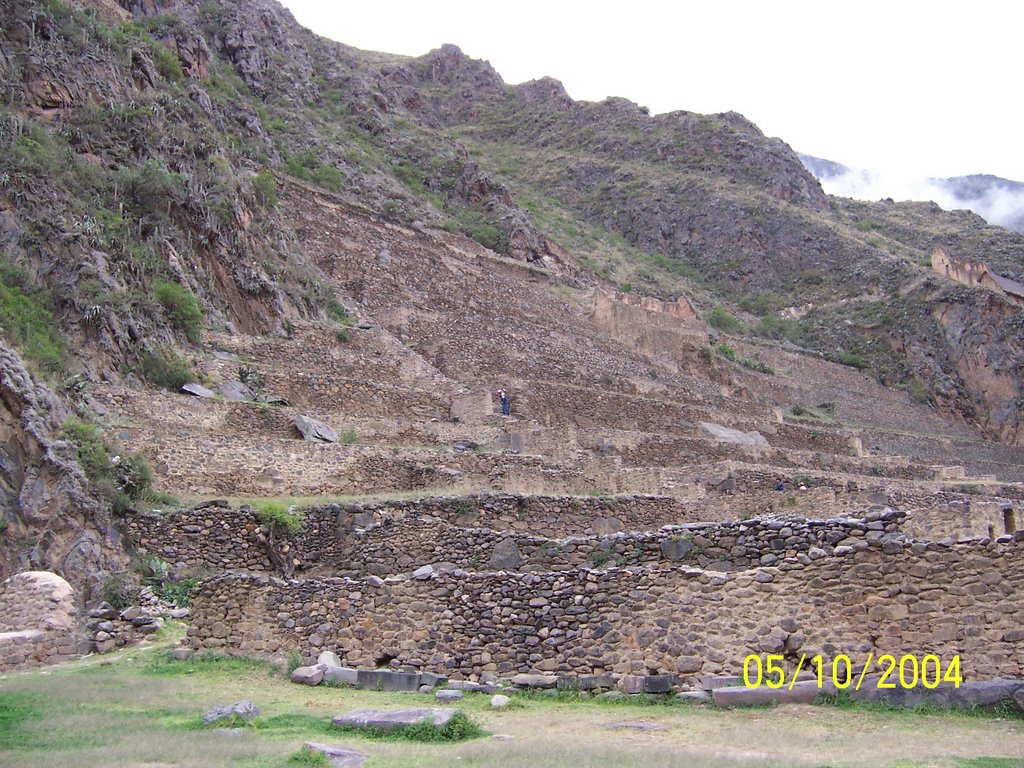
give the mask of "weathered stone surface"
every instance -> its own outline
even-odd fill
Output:
[[[511,683],[516,686],[522,687],[546,689],[556,687],[558,683],[558,678],[554,676],[549,675],[527,674],[524,673],[515,675],[511,679]]]
[[[318,656],[317,661],[317,665],[323,665],[327,667],[341,667],[342,665],[340,659],[334,651],[323,651]]]
[[[662,723],[642,721],[624,721],[622,722],[614,722],[605,724],[604,727],[609,729],[616,730],[656,731],[666,730],[666,726]]]
[[[259,707],[249,700],[242,700],[231,705],[219,705],[211,708],[204,714],[203,721],[206,725],[212,723],[226,719],[240,719],[247,722],[252,720],[257,717],[260,713]]]
[[[433,565],[425,565],[416,569],[413,573],[413,577],[418,580],[428,580],[435,572]]]
[[[612,688],[616,686],[618,678],[613,675],[562,675],[558,677],[557,686],[559,690],[592,690],[602,688]]]
[[[500,709],[508,707],[511,701],[509,697],[501,694],[493,695],[490,701],[490,706],[494,709]]]
[[[362,708],[333,718],[332,722],[335,727],[363,728],[378,729],[385,732],[389,732],[401,727],[428,722],[442,729],[460,710],[453,708],[421,708],[387,711],[370,708]]]
[[[240,380],[229,380],[217,386],[216,393],[228,400],[237,402],[254,401],[257,399],[256,393]]]
[[[419,673],[401,672],[386,670],[367,670],[359,669],[357,673],[357,686],[364,689],[392,692],[404,691],[417,692],[421,684],[421,677]]]
[[[336,443],[339,439],[338,435],[335,430],[323,422],[301,415],[294,417],[293,424],[302,436],[304,440],[314,442],[318,441]]]
[[[701,421],[698,426],[698,433],[700,437],[721,442],[743,445],[758,448],[770,448],[768,441],[758,431],[745,432],[713,423]]]
[[[445,703],[457,701],[462,699],[464,695],[462,691],[458,690],[444,689],[440,689],[435,692],[435,700],[439,703]]]
[[[352,668],[329,666],[325,671],[323,681],[338,685],[347,685],[356,686],[358,683],[358,670]]]
[[[305,742],[304,749],[323,754],[327,757],[333,768],[362,768],[367,758],[365,755],[347,747],[310,742]]]
[[[199,384],[193,383],[182,385],[182,392],[198,397],[205,398],[212,398],[216,396],[216,393],[212,390]]]
[[[958,688],[952,683],[941,682],[936,689],[928,689],[921,685],[908,689],[898,686],[894,689],[879,689],[876,684],[878,677],[865,677],[865,683],[859,691],[851,691],[850,698],[857,701],[880,702],[903,707],[915,707],[926,706],[947,709],[993,708],[1002,705],[1020,706],[1018,702],[1024,700],[1024,679],[1000,679],[984,681],[963,681]]]
[[[622,690],[626,694],[638,694],[644,692],[645,678],[641,675],[625,675],[620,679],[619,684]]]
[[[672,691],[675,684],[675,679],[674,675],[666,674],[664,675],[648,675],[644,677],[643,688],[644,692],[649,693],[667,693]]]
[[[480,683],[469,681],[448,681],[445,687],[449,689],[470,692],[493,693],[499,690],[498,686],[492,684]]]
[[[491,570],[514,570],[520,566],[523,560],[522,554],[514,539],[508,538],[499,542],[495,546],[492,552],[488,565]]]
[[[174,648],[171,653],[172,658],[179,661],[188,661],[194,654],[194,650],[190,648]]]
[[[318,665],[316,666],[301,666],[295,669],[290,676],[291,682],[314,686],[320,684],[324,678],[325,672],[324,667]]]
[[[796,682],[790,690],[788,686],[777,689],[771,689],[763,685],[757,688],[737,687],[716,688],[711,692],[712,700],[716,706],[723,708],[758,705],[769,703],[781,704],[790,703],[798,703],[809,704],[814,702],[820,694],[835,694],[835,688],[827,681],[822,688],[818,689],[817,680]]]
[[[666,560],[673,561],[681,561],[687,559],[694,547],[692,541],[687,540],[680,538],[671,538],[663,540],[660,544],[660,549],[663,556]]]
[[[712,703],[711,695],[700,689],[699,691],[685,691],[677,694],[676,697],[678,700],[704,704],[708,704]]]

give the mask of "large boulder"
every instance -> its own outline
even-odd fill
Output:
[[[294,425],[305,441],[319,441],[335,443],[339,441],[339,437],[335,430],[325,423],[303,415],[297,415],[294,420]]]
[[[757,448],[770,448],[768,441],[757,431],[746,432],[714,423],[708,422],[699,422],[698,431],[698,436],[705,439],[747,446]]]
[[[425,723],[431,723],[440,730],[461,710],[453,708],[419,708],[390,711],[386,711],[369,708],[362,708],[333,718],[332,723],[335,727],[379,730],[387,733],[403,727]]]
[[[488,565],[491,570],[513,570],[519,567],[523,560],[522,554],[515,540],[511,538],[506,538],[494,546]]]

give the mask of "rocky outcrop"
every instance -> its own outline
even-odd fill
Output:
[[[24,569],[55,571],[76,586],[86,599],[98,585],[103,572],[123,569],[127,562],[108,506],[91,495],[84,475],[75,460],[72,445],[57,438],[57,427],[69,415],[63,405],[49,389],[33,380],[17,353],[0,342],[0,523],[0,576],[5,578]]]

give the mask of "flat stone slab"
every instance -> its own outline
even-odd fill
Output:
[[[332,718],[332,724],[336,727],[342,727],[362,729],[376,729],[387,732],[404,727],[429,722],[438,728],[442,728],[461,710],[454,708],[418,708],[387,711],[370,708],[363,708]]]
[[[877,676],[866,677],[860,691],[850,691],[850,698],[857,701],[880,702],[908,708],[926,706],[949,709],[989,708],[1007,704],[1024,710],[1024,679],[1003,679],[962,682],[958,688],[951,683],[940,683],[938,687],[930,690],[921,685],[911,688],[877,689]]]
[[[789,704],[793,703],[812,704],[821,695],[835,695],[836,689],[829,681],[820,689],[815,681],[798,682],[790,689],[786,687],[773,689],[763,686],[757,688],[737,687],[727,687],[711,690],[713,703],[718,707],[750,706],[768,704]]]
[[[558,682],[558,677],[550,675],[524,674],[518,674],[511,678],[511,683],[516,686],[520,687],[548,689],[557,687]]]
[[[625,722],[618,722],[608,723],[603,726],[606,728],[616,730],[660,731],[666,730],[665,724],[654,722],[639,722],[627,721]]]
[[[328,758],[333,768],[361,768],[368,757],[345,746],[331,745],[311,742],[307,742],[303,745],[305,749],[323,754]]]
[[[357,686],[363,689],[390,692],[417,692],[422,683],[420,673],[400,672],[388,670],[357,670]]]
[[[203,719],[204,724],[210,724],[225,719],[230,719],[237,718],[247,722],[258,716],[260,712],[259,707],[249,700],[242,700],[231,705],[222,705],[214,706],[205,713]]]
[[[182,386],[180,391],[194,396],[204,398],[213,398],[217,395],[213,390],[195,383],[190,383]]]
[[[591,690],[605,688],[615,688],[618,678],[613,675],[563,675],[558,677],[557,684],[558,689],[570,691],[577,690]]]
[[[338,684],[354,686],[358,685],[358,670],[346,667],[328,667],[323,679],[325,682],[329,682],[333,684]]]

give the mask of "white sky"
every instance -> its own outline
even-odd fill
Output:
[[[736,110],[755,122],[765,134],[781,138],[799,151],[888,175],[939,176],[989,173],[1024,182],[1024,155],[1019,146],[1024,105],[1021,95],[1024,4],[1013,0],[807,2],[795,0],[702,0],[698,2],[655,3],[641,0],[617,4],[523,0],[511,2],[384,2],[336,3],[311,0],[282,0],[302,24],[322,35],[359,48],[418,56],[449,41],[474,58],[487,58],[506,82],[517,83],[547,75],[562,80],[573,99],[598,101],[609,95],[624,96],[659,113],[679,109],[703,113]]]

